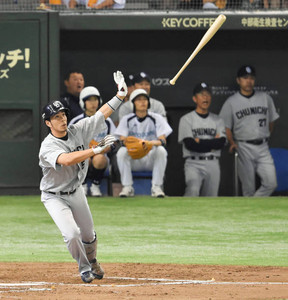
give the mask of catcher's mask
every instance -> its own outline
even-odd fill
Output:
[[[102,101],[103,102],[98,89],[92,86],[86,86],[81,92],[79,98],[79,103],[83,111],[85,110],[85,103],[88,98],[92,96],[96,96],[98,98],[99,102],[98,110],[102,105]]]
[[[149,96],[145,90],[143,89],[135,89],[130,95],[129,100],[133,109],[134,114],[135,112],[135,107],[134,102],[137,97],[141,95],[143,95],[147,98],[148,102],[148,106],[147,109],[151,108],[150,107],[150,100]]]
[[[51,117],[55,115],[61,111],[64,111],[67,117],[68,117],[69,113],[69,109],[63,105],[60,101],[56,100],[49,104],[45,105],[42,111],[42,118],[44,121],[49,120],[50,120]]]

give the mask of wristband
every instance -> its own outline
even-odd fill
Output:
[[[166,145],[166,141],[163,139],[159,139],[161,143],[161,146],[165,147]]]
[[[100,153],[102,149],[101,150],[102,147],[97,146],[93,146],[92,148],[92,152],[93,151],[95,155]]]
[[[111,100],[106,103],[109,105],[109,106],[113,111],[117,110],[120,105],[122,104],[122,100],[116,96],[114,96]]]

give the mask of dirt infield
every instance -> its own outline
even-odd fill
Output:
[[[198,299],[212,300],[219,299],[223,300],[230,299],[288,299],[288,267],[261,267],[227,266],[190,265],[160,264],[102,264],[106,273],[104,279],[94,281],[90,284],[83,284],[78,274],[76,263],[0,263],[0,299],[27,299],[31,300],[52,299],[70,299],[88,300],[95,299],[135,299],[139,300],[146,299]]]

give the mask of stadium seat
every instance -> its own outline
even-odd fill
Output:
[[[135,195],[151,195],[151,189],[152,171],[132,171],[133,181],[134,181],[133,185],[135,193]]]
[[[276,170],[277,179],[277,183],[278,185],[275,191],[278,192],[288,191],[288,149],[282,148],[270,148],[270,152],[273,158]]]

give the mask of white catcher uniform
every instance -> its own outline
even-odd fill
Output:
[[[144,157],[134,161],[128,154],[126,147],[121,147],[117,153],[117,161],[121,177],[121,182],[123,186],[132,186],[133,184],[132,171],[152,171],[152,185],[162,186],[163,184],[164,176],[167,163],[167,150],[162,146],[154,146],[150,152]],[[165,119],[160,115],[149,111],[147,115],[144,119],[140,119],[133,113],[123,116],[115,132],[115,135],[127,137],[128,136],[134,136],[146,140],[157,140],[159,136],[163,135],[166,137],[170,135],[172,131],[172,129]]]
[[[184,196],[188,197],[203,196],[218,196],[218,192],[220,181],[220,173],[219,158],[222,150],[212,150],[208,152],[200,152],[192,151],[186,148],[183,142],[184,138],[198,138],[201,140],[208,140],[215,139],[216,135],[226,138],[224,122],[219,116],[210,112],[205,118],[200,116],[195,110],[181,117],[179,124],[178,142],[182,144],[183,157],[185,158],[184,170],[185,176],[186,188]]]
[[[242,184],[242,188],[243,196],[269,196],[273,192],[277,185],[275,166],[269,150],[268,139],[270,135],[269,128],[269,124],[279,118],[274,105],[272,98],[266,93],[255,91],[251,97],[245,97],[239,91],[227,99],[221,110],[220,115],[224,120],[225,126],[233,132],[233,137],[238,146],[239,160],[238,174]],[[255,192],[255,172],[261,177],[261,187]]]
[[[68,129],[67,139],[55,137],[50,133],[42,142],[39,154],[39,164],[42,169],[43,175],[40,185],[41,195],[41,200],[57,226],[61,232],[68,249],[72,256],[78,263],[80,273],[92,270],[89,261],[95,257],[96,250],[94,241],[97,240],[92,217],[82,185],[87,173],[88,165],[88,159],[76,165],[68,166],[63,166],[56,163],[57,159],[60,154],[87,149],[90,141],[96,134],[105,131],[106,127],[104,116],[101,112],[97,112],[94,116],[80,120],[77,124],[71,125]]]

